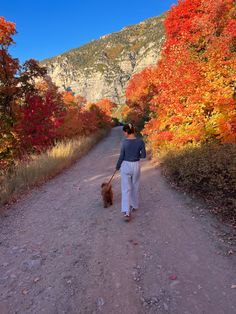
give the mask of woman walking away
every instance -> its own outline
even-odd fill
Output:
[[[122,141],[120,155],[116,165],[116,170],[121,170],[121,182],[122,198],[121,211],[123,214],[126,221],[130,221],[131,211],[139,208],[139,192],[140,170],[140,158],[146,158],[146,153],[144,141],[141,139],[136,137],[134,127],[132,124],[126,124],[123,128],[125,139]]]

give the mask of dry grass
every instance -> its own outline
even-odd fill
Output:
[[[30,161],[26,163],[20,163],[3,176],[0,176],[0,206],[5,204],[19,195],[19,194],[24,192],[36,185],[46,181],[59,173],[88,152],[97,142],[107,134],[107,131],[102,130],[97,133],[87,137],[82,137],[75,139],[63,141],[57,144],[46,152],[32,157]]]
[[[164,172],[168,177],[175,181],[178,185],[195,194],[199,195],[214,206],[216,212],[222,213],[225,217],[227,216],[236,219],[236,145],[234,144],[215,145],[211,144],[207,144],[200,147],[185,148],[181,151],[176,152],[172,151],[161,159]]]

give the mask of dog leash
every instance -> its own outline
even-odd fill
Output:
[[[115,174],[116,174],[117,170],[115,170],[113,174],[108,183],[108,186],[110,184]]]

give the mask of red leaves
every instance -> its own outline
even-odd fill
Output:
[[[61,110],[61,106],[56,103],[52,97],[52,95],[48,92],[44,98],[39,96],[27,96],[26,101],[26,105],[21,108],[20,111],[18,120],[15,126],[15,129],[18,134],[21,143],[21,147],[25,150],[29,151],[33,149],[36,151],[40,151],[46,148],[51,145],[53,140],[56,136],[56,132],[62,121],[62,117],[63,113]]]
[[[66,107],[65,116],[64,121],[57,133],[63,138],[71,138],[75,136],[88,135],[96,131],[100,128],[106,128],[111,126],[111,118],[112,110],[116,104],[107,99],[101,100],[95,104],[86,104],[86,99],[79,95],[75,97],[71,92],[63,93],[64,103]]]
[[[16,34],[15,23],[6,21],[4,17],[0,17],[0,46],[8,46],[13,43],[13,41],[12,36]]]
[[[233,0],[185,0],[178,2],[178,5],[172,7],[165,22],[167,37],[162,54],[162,58],[154,68],[145,70],[133,77],[130,82],[126,91],[127,103],[129,107],[129,117],[134,113],[138,116],[140,111],[144,117],[145,109],[150,109],[152,118],[145,126],[144,132],[148,137],[151,147],[155,150],[159,148],[169,149],[178,148],[185,145],[208,141],[217,141],[223,143],[236,143],[235,128],[236,115],[235,92],[235,45],[236,25],[235,18],[236,14]]]
[[[100,128],[108,128],[111,124],[111,114],[115,104],[108,99],[102,100],[97,104],[93,104],[86,107],[86,99],[80,95],[75,95],[71,92],[59,93],[58,89],[52,81],[46,74],[46,68],[40,66],[36,60],[30,59],[20,66],[18,60],[11,57],[8,51],[9,46],[13,43],[12,37],[16,32],[14,23],[8,22],[0,16],[0,119],[0,168],[6,167],[15,161],[13,159],[24,158],[29,153],[42,151],[53,144],[55,140],[62,138],[70,138],[76,136],[84,136],[96,131]]]
[[[183,121],[183,117],[178,116],[174,116],[170,119],[170,123],[173,124],[179,124]]]
[[[201,17],[202,13],[199,9],[200,3],[201,5],[202,0],[188,0],[182,1],[178,1],[178,5],[173,6],[171,10],[169,11],[168,16],[165,22],[165,27],[168,38],[165,44],[165,47],[169,47],[178,42],[180,37],[185,40],[188,40],[190,33],[194,34],[198,33],[194,26],[194,22],[197,15]]]
[[[140,106],[143,109],[156,93],[157,91],[154,84],[155,78],[154,73],[155,75],[155,69],[151,67],[148,67],[141,72],[137,74],[135,74],[129,82],[126,91],[126,97],[129,103],[132,104]]]
[[[124,119],[132,122],[138,125],[147,119],[150,110],[152,98],[158,93],[157,85],[155,84],[156,74],[156,67],[148,67],[141,72],[133,76],[129,82],[126,90],[126,94],[127,104],[131,110],[126,110],[126,114],[124,115]]]
[[[75,96],[75,98],[76,104],[80,107],[84,106],[85,105],[87,101],[86,98],[78,94]]]
[[[169,276],[169,279],[173,281],[177,280],[177,275],[173,274]]]

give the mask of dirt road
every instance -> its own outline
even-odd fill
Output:
[[[147,161],[142,162],[141,199],[140,209],[134,213],[132,221],[128,223],[123,221],[120,214],[120,179],[118,174],[113,183],[115,199],[114,207],[103,209],[100,194],[100,184],[111,176],[119,153],[119,146],[122,134],[120,128],[114,128],[110,135],[95,147],[91,152],[62,174],[41,187],[34,190],[26,197],[4,212],[0,219],[0,314],[63,314],[91,314],[96,313],[113,314],[143,314],[147,313],[194,314],[236,314],[236,251],[233,246],[228,227],[221,224],[208,213],[201,205],[171,188],[156,169]]]

